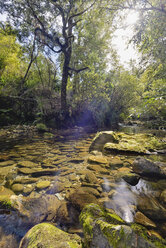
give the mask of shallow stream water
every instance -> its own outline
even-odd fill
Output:
[[[14,210],[8,211],[2,208],[0,215],[0,247],[7,248],[18,248],[20,240],[25,234],[29,228],[38,223],[44,221],[51,222],[68,232],[82,234],[81,228],[78,223],[78,216],[83,203],[73,197],[73,192],[77,190],[83,190],[84,194],[87,190],[89,196],[96,200],[96,202],[103,205],[108,208],[113,208],[126,222],[133,222],[135,213],[138,209],[139,202],[146,201],[154,199],[153,204],[157,211],[151,214],[155,226],[154,230],[165,238],[166,236],[166,206],[160,203],[160,197],[161,193],[166,187],[166,180],[160,180],[141,178],[135,186],[129,184],[120,177],[126,171],[131,171],[132,163],[135,158],[134,156],[109,155],[105,157],[109,163],[98,168],[88,163],[89,151],[89,147],[95,134],[93,133],[87,133],[82,129],[77,128],[52,135],[36,134],[20,138],[20,136],[12,139],[4,139],[0,141],[0,192],[7,188],[16,193],[17,201],[24,205],[26,201],[28,214],[25,214],[21,209],[17,208],[20,212]],[[50,202],[55,200],[56,197],[59,205],[58,211],[56,208],[56,217],[51,213],[55,210],[50,208]],[[121,161],[123,166],[113,168],[109,166],[110,162],[115,159]],[[156,160],[166,162],[165,155],[153,155],[149,158]],[[87,178],[91,171],[95,176],[96,180]],[[147,212],[152,210],[144,209],[140,202],[139,210]],[[162,208],[164,219],[154,215],[160,213]],[[60,211],[64,205],[68,207],[68,210],[64,206],[64,211]],[[54,200],[50,200],[50,196],[55,196]],[[45,186],[40,185],[44,180]],[[133,132],[130,128],[128,132]]]

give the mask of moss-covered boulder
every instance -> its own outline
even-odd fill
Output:
[[[80,216],[80,221],[83,227],[84,235],[84,244],[86,248],[130,248],[134,247],[141,248],[146,248],[165,247],[165,241],[161,237],[159,238],[155,237],[155,238],[148,234],[150,232],[146,228],[140,225],[136,224],[128,224],[119,217],[113,210],[109,209],[104,209],[95,204],[90,204],[84,208]]]
[[[115,154],[119,153],[124,154],[149,154],[156,151],[161,149],[165,149],[166,145],[158,138],[152,135],[148,134],[128,134],[120,132],[106,131],[108,132],[99,132],[93,140],[91,145],[90,146],[89,150],[90,152],[94,150],[102,151],[106,154]]]
[[[19,248],[35,248],[39,247],[48,248],[80,248],[82,247],[81,242],[81,238],[77,235],[75,235],[69,234],[48,223],[41,223],[31,228],[23,238],[20,243],[20,244]]]
[[[105,131],[103,132],[98,132],[94,139],[93,140],[89,148],[89,152],[94,151],[101,151],[103,150],[103,146],[107,143],[109,142],[118,143],[119,141],[119,139],[115,132],[111,131]]]

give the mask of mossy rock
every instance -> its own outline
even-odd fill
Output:
[[[11,203],[10,196],[8,195],[0,195],[0,209],[11,209],[12,207],[12,201]]]
[[[101,248],[105,247],[110,248],[130,248],[134,247],[141,248],[145,247],[149,248],[153,248],[157,247],[164,248],[166,243],[162,238],[158,238],[156,234],[154,239],[149,235],[149,231],[144,227],[140,225],[136,224],[129,225],[118,216],[114,211],[110,209],[106,209],[102,208],[95,204],[90,204],[85,207],[81,213],[80,217],[80,221],[83,227],[84,235],[84,246],[87,248],[97,248],[95,247]]]
[[[105,132],[99,132],[93,140],[91,145],[90,146],[89,151],[97,150],[100,151],[104,151],[105,154],[149,154],[157,150],[165,149],[166,145],[161,139],[149,134],[128,134],[120,132],[106,131],[108,132],[103,131]]]
[[[81,239],[79,236],[75,235],[69,234],[48,223],[42,223],[37,225],[36,225],[30,229],[20,242],[20,244],[19,248],[35,248],[39,247],[48,248],[80,248],[82,247],[81,243]]]
[[[103,132],[98,132],[95,137],[92,141],[92,142],[89,148],[89,152],[94,151],[101,151],[103,150],[103,146],[108,142],[118,143],[119,141],[119,139],[115,132],[111,131],[105,131]]]
[[[0,186],[0,208],[2,209],[6,208],[4,209],[10,209],[12,207],[12,203],[10,197],[13,195],[15,195],[13,191],[9,189],[4,187],[5,186]]]

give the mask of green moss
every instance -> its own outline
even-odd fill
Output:
[[[122,247],[122,248],[126,248],[130,247],[128,245],[130,242],[131,236],[129,232],[129,234],[125,233],[124,228],[130,229],[131,231],[130,227],[123,225],[117,225],[111,224],[101,220],[98,220],[96,223],[100,228],[104,236],[105,236],[109,243],[111,247],[117,248]]]
[[[107,221],[108,221],[114,224],[123,224],[126,222],[124,220],[120,218],[117,214],[113,213],[106,213],[105,216]]]
[[[138,224],[132,224],[131,227],[132,229],[146,240],[149,242],[150,242],[154,243],[157,248],[165,248],[166,246],[166,241],[163,239],[158,239],[157,237],[155,238],[150,236],[152,235],[148,235],[148,230],[144,227]]]
[[[6,209],[11,209],[12,207],[12,203],[8,195],[0,195],[0,206],[4,207]]]
[[[40,132],[44,132],[48,131],[48,129],[44,123],[38,123],[36,126],[37,130]]]
[[[23,239],[20,244],[20,248],[24,248],[25,246],[28,248],[44,247],[45,248],[65,247],[77,248],[82,247],[80,246],[81,238],[76,235],[72,235],[65,232],[59,229],[51,224],[47,223],[43,223],[39,224],[30,229]]]
[[[66,243],[69,244],[70,248],[78,248],[79,247],[74,241],[70,241]]]
[[[99,234],[104,235],[111,247],[117,248],[121,247],[122,248],[126,248],[131,247],[132,243],[134,237],[140,237],[142,241],[139,242],[145,242],[145,245],[150,245],[147,247],[151,247],[154,245],[159,248],[163,248],[166,247],[166,241],[158,238],[152,235],[149,235],[149,231],[144,227],[138,224],[132,224],[130,225],[124,222],[113,210],[109,209],[105,209],[100,207],[96,204],[90,204],[85,207],[82,212],[80,216],[80,222],[82,223],[85,237],[85,242],[83,246],[87,248],[91,246],[92,240],[94,241]]]

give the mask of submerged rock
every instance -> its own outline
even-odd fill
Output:
[[[102,156],[96,156],[92,155],[88,157],[88,161],[89,163],[98,164],[107,164],[108,162],[106,158]]]
[[[41,223],[31,228],[23,238],[20,243],[20,244],[19,248],[34,248],[38,247],[59,248],[80,248],[82,247],[81,243],[81,239],[78,235],[74,234],[69,234],[48,223]]]
[[[13,165],[14,163],[15,162],[11,160],[7,160],[9,161],[0,162],[0,167],[4,167]]]
[[[36,188],[39,190],[47,188],[50,186],[51,182],[46,180],[47,181],[41,181],[37,183]]]
[[[15,193],[19,193],[23,192],[24,188],[25,187],[21,184],[14,184],[12,185],[12,189]]]
[[[80,220],[82,224],[84,232],[84,246],[87,248],[97,248],[95,247],[102,248],[131,248],[135,247],[140,248],[146,248],[144,247],[150,248],[165,247],[165,241],[159,236],[154,238],[147,234],[150,232],[144,227],[140,225],[136,224],[131,224],[130,226],[119,217],[113,210],[109,209],[104,209],[95,204],[90,204],[84,208],[80,216]]]
[[[81,210],[88,204],[93,203],[97,203],[97,199],[93,192],[89,190],[87,193],[86,188],[82,187],[77,188],[79,189],[71,190],[68,196],[67,197],[69,201],[73,206],[74,207],[79,210]]]

